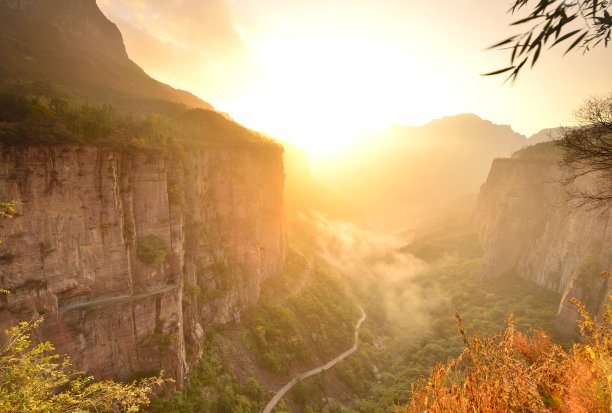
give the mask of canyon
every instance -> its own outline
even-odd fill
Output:
[[[317,285],[323,291],[334,290],[345,301],[337,309],[338,295],[312,293],[308,286],[328,275],[313,270],[321,256],[317,221],[299,220],[309,210],[356,226],[351,263],[370,242],[358,226],[370,224],[389,233],[425,218],[440,205],[455,208],[449,200],[476,193],[483,180],[474,215],[483,254],[480,276],[494,279],[515,274],[560,295],[556,326],[562,332],[575,333],[578,314],[570,299],[579,298],[591,313],[601,313],[612,290],[611,279],[600,274],[612,267],[612,211],[573,207],[566,199],[567,190],[596,189],[603,182],[596,176],[583,176],[567,188],[554,144],[540,144],[502,159],[530,142],[506,125],[498,125],[470,114],[446,117],[418,127],[398,126],[386,129],[344,161],[331,160],[326,173],[310,169],[306,156],[297,148],[275,142],[241,126],[199,98],[154,80],[128,58],[119,29],[101,13],[94,0],[0,0],[0,102],[10,109],[0,113],[0,201],[16,201],[14,217],[1,221],[0,266],[0,295],[0,330],[42,316],[36,339],[52,341],[58,353],[69,355],[76,369],[99,378],[126,380],[157,374],[161,369],[183,389],[203,362],[217,328],[225,325],[236,333],[222,345],[241,348],[254,367],[258,362],[254,352],[276,356],[279,365],[291,364],[297,355],[277,345],[298,330],[280,324],[288,299],[266,291],[266,282],[293,295],[308,292],[292,309],[305,308],[302,346],[331,348],[320,320],[350,319],[351,295],[360,289],[356,277]],[[384,349],[384,338],[398,332],[382,327],[389,293],[415,284],[411,258],[397,271],[412,274],[395,284],[380,282],[395,275],[384,265],[376,284],[382,291],[364,289],[361,299],[381,298],[374,304],[362,337],[374,356],[389,351],[389,362],[408,348],[430,364],[455,355],[448,351],[451,341],[408,343],[391,351]],[[473,274],[481,258],[474,232],[472,221],[467,229],[438,221],[441,235],[428,246],[441,260],[467,251],[455,267],[441,265],[424,285],[460,270]],[[344,371],[357,385],[371,375],[372,384],[379,385],[378,359],[367,356]],[[423,303],[400,315],[413,326],[437,296],[427,287],[420,294],[400,296],[397,300]],[[451,336],[455,329],[443,321],[448,312],[431,313],[437,334],[426,339]],[[281,303],[255,323],[246,316],[267,300]],[[455,302],[481,309],[467,298],[481,292],[479,284],[469,284]],[[263,369],[245,369],[237,357],[228,362],[240,373],[236,383]],[[523,319],[537,319],[532,301],[526,303]],[[393,263],[393,247],[385,242],[385,263]],[[502,319],[488,313],[488,321],[502,329]],[[374,260],[362,260],[363,270],[376,270]],[[314,314],[325,314],[335,308],[337,318],[325,315],[310,323]],[[354,346],[334,361],[357,352],[357,332]],[[264,334],[248,336],[245,331],[254,326]],[[272,384],[280,369],[264,373]],[[556,302],[554,297],[547,318],[552,321]],[[547,139],[550,130],[537,135],[537,142]],[[288,231],[284,215],[296,227]],[[260,338],[260,348],[253,347],[253,337]],[[328,370],[332,362],[310,372]],[[516,300],[506,289],[499,294]],[[234,345],[251,336],[250,344]],[[313,256],[304,257],[297,244]],[[296,245],[288,246],[288,232]],[[354,389],[346,393],[359,399]],[[332,329],[342,332],[339,322]]]

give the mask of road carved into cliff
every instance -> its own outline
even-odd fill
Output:
[[[130,294],[87,301],[63,305],[59,305],[59,311],[61,312],[84,307],[106,304],[123,302],[124,301],[133,301],[165,293],[177,288],[177,285],[173,284],[154,290],[137,294]]]
[[[299,374],[290,381],[282,388],[279,390],[265,407],[261,413],[270,413],[272,410],[285,394],[300,381],[320,373],[329,369],[353,353],[358,349],[359,339],[359,330],[363,322],[367,316],[365,312],[361,306],[359,306],[362,315],[355,327],[354,340],[353,346],[348,350],[342,353],[324,365],[317,367],[304,373]]]

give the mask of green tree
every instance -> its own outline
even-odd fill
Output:
[[[0,412],[62,413],[67,412],[138,412],[141,406],[147,405],[154,386],[160,386],[163,382],[162,375],[126,384],[110,381],[96,381],[91,377],[73,371],[69,359],[60,357],[55,353],[54,348],[49,342],[33,345],[30,332],[41,323],[42,319],[32,322],[23,322],[7,331],[7,342],[0,350]]]
[[[148,235],[145,237],[137,240],[137,257],[145,263],[153,266],[157,266],[164,262],[168,254],[168,250],[163,240],[155,235]]]
[[[514,81],[523,67],[530,61],[531,67],[535,65],[543,49],[554,47],[561,44],[568,45],[565,54],[579,46],[585,53],[602,44],[607,47],[611,38],[612,24],[612,17],[609,11],[612,6],[609,0],[578,0],[574,1],[558,0],[513,0],[508,12],[514,16],[527,10],[527,14],[512,23],[511,26],[524,27],[529,24],[529,28],[493,45],[490,49],[501,49],[510,51],[510,66],[485,74],[496,75],[509,72],[508,79]]]

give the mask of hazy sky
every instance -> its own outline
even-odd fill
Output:
[[[507,25],[513,18],[505,13],[510,2],[483,0],[441,1],[405,0],[97,0],[100,7],[122,30],[129,55],[151,75],[176,87],[189,90],[246,125],[314,150],[329,150],[346,144],[363,128],[381,128],[393,124],[421,124],[446,115],[471,112],[496,123],[512,125],[515,130],[528,136],[543,128],[570,123],[573,109],[590,95],[612,91],[612,50],[602,48],[583,56],[580,52],[561,57],[563,49],[544,53],[533,71],[525,70],[514,85],[502,84],[503,77],[481,77],[481,73],[507,66],[508,54],[483,49],[512,33]]]

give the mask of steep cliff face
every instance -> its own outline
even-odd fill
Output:
[[[190,363],[196,361],[201,350],[199,338],[212,323],[223,323],[239,318],[242,311],[257,300],[261,280],[282,270],[284,255],[283,198],[283,168],[281,151],[276,145],[254,146],[226,148],[217,147],[195,150],[186,155],[170,157],[155,152],[121,153],[98,147],[32,147],[0,147],[0,199],[17,201],[17,215],[2,226],[3,243],[0,247],[0,285],[12,292],[0,298],[0,329],[38,314],[45,314],[42,337],[53,341],[61,352],[69,354],[78,368],[101,377],[127,378],[136,373],[163,369],[170,372],[182,383]]]
[[[612,210],[598,210],[571,207],[566,200],[567,189],[560,182],[564,177],[556,156],[532,157],[505,159],[496,159],[493,163],[486,183],[482,186],[478,201],[476,216],[480,238],[484,251],[483,276],[496,277],[512,272],[562,295],[557,321],[559,330],[570,332],[575,330],[577,313],[568,301],[574,297],[580,299],[591,312],[600,312],[612,288],[610,280],[601,276],[601,271],[610,270],[612,263]],[[572,190],[599,185],[596,177],[586,176],[576,181]]]

